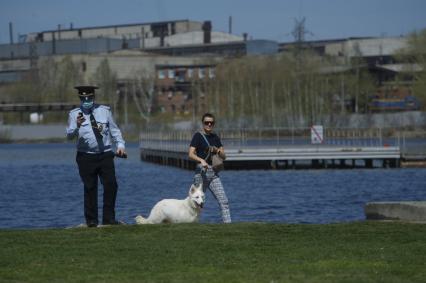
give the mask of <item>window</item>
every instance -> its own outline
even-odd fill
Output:
[[[185,80],[185,71],[183,70],[177,70],[175,73],[177,83],[178,82],[184,82]]]
[[[193,76],[193,70],[194,69],[190,68],[187,70],[187,74],[188,78],[192,78]]]
[[[161,79],[165,79],[165,71],[163,70],[159,70],[158,73],[158,78]]]
[[[209,78],[211,78],[211,79],[215,77],[215,69],[211,67],[210,69],[209,67]]]
[[[151,24],[151,30],[154,38],[155,37],[163,37],[168,35],[168,28],[167,23],[154,23],[156,24]]]
[[[168,70],[168,78],[172,79],[175,78],[175,71],[173,69],[169,69],[171,70]]]
[[[199,70],[198,75],[200,79],[204,78],[205,76],[205,69],[203,68],[199,68]]]

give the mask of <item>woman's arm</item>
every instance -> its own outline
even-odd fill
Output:
[[[192,160],[201,163],[201,164],[203,167],[207,167],[208,166],[207,162],[203,159],[197,156],[196,152],[196,148],[191,146],[189,148],[188,157]]]

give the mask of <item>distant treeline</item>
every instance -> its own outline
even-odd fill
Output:
[[[208,85],[199,86],[198,95],[207,92],[205,96],[209,110],[219,115],[227,121],[237,126],[272,126],[311,125],[315,123],[320,123],[325,119],[336,114],[353,113],[368,113],[368,107],[369,99],[376,93],[379,86],[377,79],[369,70],[367,63],[363,60],[361,55],[345,62],[336,61],[336,58],[320,56],[309,50],[299,50],[295,48],[292,52],[270,57],[247,57],[226,61],[219,65],[216,70],[216,79]],[[406,84],[407,76],[412,80],[410,91],[421,103],[422,110],[426,109],[426,30],[411,35],[408,48],[399,51],[395,56],[397,61],[404,63],[407,69],[401,74],[396,76],[395,85]],[[420,71],[408,64],[415,64],[420,66]]]
[[[297,48],[297,44],[293,51],[270,56],[250,56],[224,60],[216,67],[216,79],[199,83],[193,82],[191,96],[194,102],[195,118],[203,111],[208,110],[220,116],[223,121],[234,126],[274,126],[309,125],[322,122],[325,117],[347,113],[367,113],[369,97],[377,91],[379,81],[370,73],[366,63],[361,56],[342,62],[333,57],[319,56],[314,51]],[[75,62],[72,56],[65,56],[59,62],[50,57],[39,62],[39,66],[27,75],[23,81],[1,88],[8,96],[1,99],[16,102],[76,102],[76,93],[73,87],[83,81],[96,84],[102,88],[97,99],[112,106],[117,113],[118,120],[126,120],[135,123],[174,120],[170,113],[153,112],[156,94],[153,74],[135,73],[134,78],[129,78],[126,92],[132,94],[123,96],[117,90],[117,76],[110,68],[107,56],[97,69],[93,77],[85,79],[81,66],[82,62]],[[396,76],[396,82],[405,81],[407,72],[413,80],[410,91],[420,100],[423,110],[426,105],[426,30],[410,35],[409,47],[395,55],[400,62],[417,64],[421,71],[411,72],[407,69],[404,76]]]

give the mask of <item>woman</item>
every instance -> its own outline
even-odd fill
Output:
[[[215,116],[209,113],[202,115],[203,131],[195,133],[192,138],[189,149],[189,158],[197,162],[197,165],[194,178],[194,183],[197,184],[203,183],[203,189],[205,192],[208,187],[220,205],[222,216],[223,223],[231,223],[231,219],[228,200],[221,181],[218,175],[218,173],[213,170],[211,160],[212,154],[217,154],[224,159],[226,158],[223,146],[219,137],[215,134],[212,131],[215,124]]]

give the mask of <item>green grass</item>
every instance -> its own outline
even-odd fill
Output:
[[[426,282],[426,225],[389,222],[358,222],[354,223],[317,225],[245,223],[225,225],[217,224],[158,225],[93,228],[34,230],[0,230],[0,282]]]

